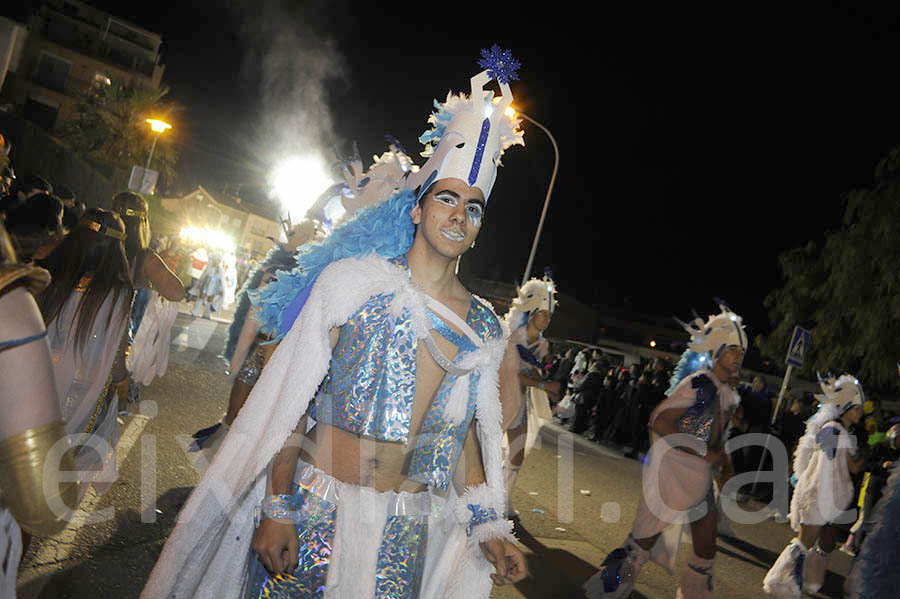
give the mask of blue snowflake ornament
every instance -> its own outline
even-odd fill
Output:
[[[507,84],[511,81],[519,79],[517,72],[521,65],[521,63],[512,57],[511,51],[502,49],[495,43],[490,49],[482,49],[480,52],[482,58],[478,61],[478,65],[482,68],[488,71],[489,76],[503,84]]]

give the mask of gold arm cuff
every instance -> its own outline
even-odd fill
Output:
[[[77,482],[59,482],[60,471],[75,471],[75,465],[72,451],[67,444],[58,466],[50,470],[46,482],[43,475],[44,463],[51,449],[66,435],[64,422],[58,421],[43,426],[30,429],[0,442],[0,488],[2,499],[23,530],[38,536],[50,536],[63,528],[77,500]]]

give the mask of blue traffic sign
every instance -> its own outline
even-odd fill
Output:
[[[796,325],[791,340],[786,359],[786,363],[797,368],[802,368],[804,363],[805,359],[811,340],[811,332]]]

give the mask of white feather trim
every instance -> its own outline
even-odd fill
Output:
[[[463,424],[467,412],[469,396],[470,374],[457,377],[452,387],[449,396],[445,409],[445,417],[451,422],[456,425]]]

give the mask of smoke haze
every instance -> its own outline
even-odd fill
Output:
[[[257,95],[259,111],[254,146],[256,157],[268,169],[281,157],[318,151],[326,160],[331,157],[330,149],[336,141],[332,128],[333,121],[329,105],[328,87],[345,81],[346,64],[338,49],[334,37],[328,33],[329,17],[339,11],[344,3],[319,1],[292,3],[281,0],[261,0],[233,5],[232,12],[246,51],[241,68],[242,85]]]

